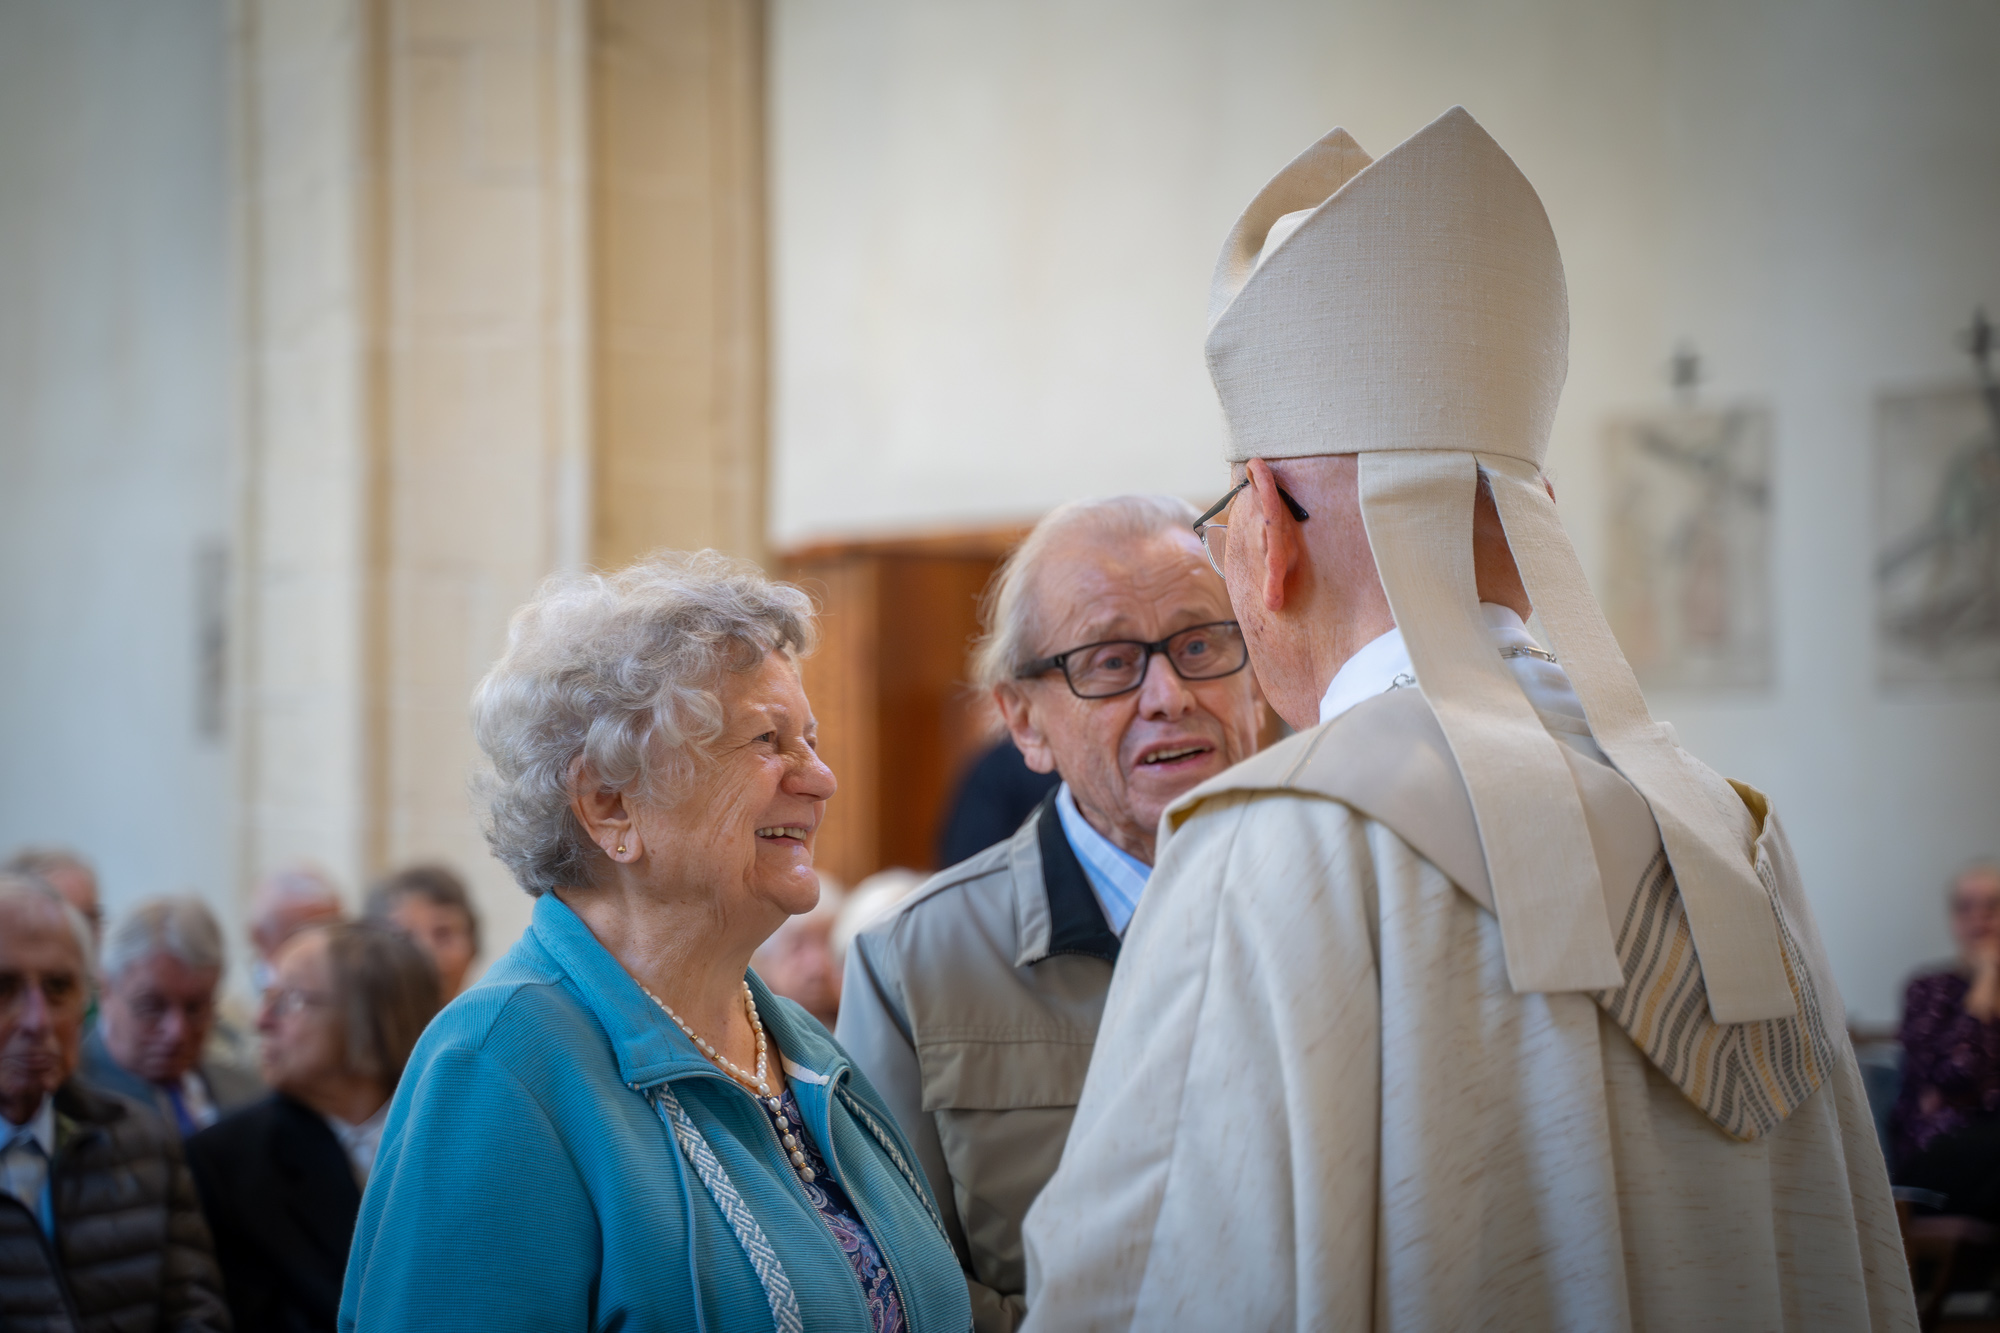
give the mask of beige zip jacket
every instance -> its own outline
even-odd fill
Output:
[[[1011,839],[936,875],[888,915],[858,935],[848,955],[837,1038],[897,1116],[921,1159],[968,1280],[977,1333],[1010,1331],[1024,1318],[1026,1278],[1020,1226],[1027,1210],[1057,1167],[1085,1077],[1119,945],[1061,828],[1051,794]]]

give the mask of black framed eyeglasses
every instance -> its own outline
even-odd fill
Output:
[[[1222,576],[1226,549],[1227,525],[1213,520],[1228,507],[1235,496],[1251,482],[1247,476],[1193,522],[1193,530],[1202,544],[1210,564],[1217,574]],[[1276,491],[1294,519],[1302,523],[1310,519],[1310,514],[1281,485]]]
[[[1247,646],[1236,620],[1194,625],[1158,641],[1108,640],[1087,644],[1024,664],[1015,674],[1017,679],[1029,679],[1060,668],[1072,693],[1083,699],[1106,699],[1131,692],[1142,686],[1152,654],[1162,654],[1181,680],[1200,681],[1225,677],[1242,670],[1248,663]]]

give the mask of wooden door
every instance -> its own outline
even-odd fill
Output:
[[[978,600],[1002,558],[1027,531],[1023,526],[894,539],[821,544],[788,552],[778,560],[780,575],[804,586],[820,606],[820,647],[804,664],[805,686],[819,724],[820,751],[841,784],[819,833],[816,863],[849,885],[883,867],[934,870],[935,844],[947,803],[964,768],[999,732],[990,703],[967,685],[969,654],[979,632]]]

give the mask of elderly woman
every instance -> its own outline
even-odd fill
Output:
[[[1951,1212],[1976,1214],[2000,1223],[2000,866],[1984,863],[1968,867],[1953,880],[1949,903],[1951,930],[1960,955],[1956,966],[1912,979],[1907,989],[1900,1038],[1904,1053],[1901,1089],[1889,1119],[1897,1182],[1942,1193]]]
[[[334,1329],[350,1239],[391,1096],[419,1036],[440,1005],[439,980],[430,959],[401,932],[375,925],[336,924],[306,928],[280,946],[259,1016],[263,1075],[273,1095],[196,1134],[186,1150],[209,1218],[236,1331]]]
[[[508,648],[473,697],[475,733],[494,770],[486,792],[489,844],[535,901],[531,925],[514,948],[432,1023],[395,1098],[356,1233],[341,1310],[342,1329],[965,1330],[971,1321],[966,1288],[910,1149],[888,1110],[830,1037],[796,1005],[776,999],[747,966],[755,948],[788,917],[812,910],[818,893],[811,849],[835,778],[815,754],[815,727],[796,666],[813,637],[807,597],[708,551],[655,556],[613,576],[559,576],[512,619]]]

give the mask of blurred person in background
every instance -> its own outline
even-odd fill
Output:
[[[849,952],[838,1037],[894,1110],[932,1183],[965,1272],[980,1333],[1014,1328],[1026,1310],[1021,1221],[1061,1158],[1124,933],[1150,877],[1158,821],[1167,804],[1255,752],[1263,707],[1224,588],[1193,533],[1194,508],[1176,497],[1134,495],[1065,505],[1046,517],[999,569],[985,604],[986,634],[977,652],[977,682],[990,691],[1030,769],[1064,777],[1006,841],[942,872],[857,936]]]
[[[1010,735],[1002,735],[968,766],[957,787],[939,833],[937,865],[952,866],[1011,836],[1021,823],[1062,780],[1056,771],[1039,772],[1029,766]]]
[[[87,920],[43,882],[23,876],[0,873],[0,1329],[225,1332],[229,1327],[207,1226],[175,1136],[151,1112],[125,1098],[88,1087],[72,1077],[80,1052],[91,936]]]
[[[84,1042],[79,1077],[95,1086],[151,1105],[183,1138],[215,1122],[220,1115],[259,1097],[263,1087],[244,1071],[207,1057],[209,1038],[216,1021],[216,997],[226,961],[221,928],[202,900],[190,896],[158,898],[139,904],[114,922],[103,943],[100,1020]]]
[[[463,878],[443,864],[423,864],[405,868],[376,883],[369,892],[364,912],[366,919],[402,931],[430,956],[438,971],[443,1000],[447,1003],[464,989],[466,978],[480,948],[479,922]]]
[[[2000,1222],[2000,865],[1986,860],[1966,867],[1953,879],[1948,896],[1950,929],[1959,954],[1954,966],[1914,978],[1907,987],[1899,1036],[1903,1051],[1901,1083],[1890,1121],[1896,1182],[1944,1195],[1946,1210]]]
[[[273,1093],[191,1138],[185,1148],[214,1236],[236,1333],[302,1333],[335,1328],[341,1287],[356,1218],[390,1100],[416,1041],[441,1004],[439,981],[433,962],[406,933],[372,923],[309,926],[280,947],[259,1016],[264,1076]]]
[[[51,846],[30,846],[19,849],[4,866],[0,866],[0,872],[35,876],[55,889],[65,901],[82,915],[91,928],[92,959],[102,938],[103,918],[99,884],[94,868],[76,852],[66,848]]]
[[[260,881],[253,894],[249,930],[254,955],[251,971],[252,991],[260,995],[270,984],[271,961],[285,941],[309,925],[339,922],[347,914],[338,889],[327,875],[315,867],[303,864],[277,870]]]
[[[752,955],[751,966],[774,994],[798,1003],[830,1032],[836,1024],[840,1000],[841,964],[833,939],[846,894],[839,882],[823,872],[816,872],[820,887],[819,900],[811,911],[787,918]]]
[[[850,890],[842,904],[830,941],[836,956],[844,964],[855,937],[925,883],[930,875],[902,867],[890,867],[865,877]]]
[[[814,636],[809,598],[744,563],[709,552],[657,554],[614,574],[559,574],[511,619],[506,650],[473,695],[474,733],[492,768],[484,787],[488,843],[534,900],[531,923],[513,949],[425,1032],[394,1100],[357,1226],[340,1315],[342,1329],[645,1328],[842,1328],[887,1333],[963,1333],[970,1320],[964,1284],[896,1121],[818,1022],[768,989],[749,965],[753,953],[787,918],[812,911],[821,893],[811,854],[834,777],[816,753],[816,728],[798,670]]]

